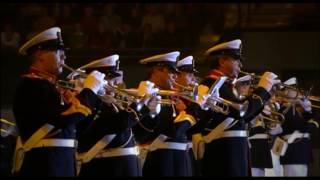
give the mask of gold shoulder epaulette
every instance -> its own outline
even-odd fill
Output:
[[[188,114],[184,111],[181,111],[177,117],[175,118],[174,123],[176,123],[184,121],[188,121],[192,124],[190,125],[194,125],[196,122],[195,118],[192,116]]]

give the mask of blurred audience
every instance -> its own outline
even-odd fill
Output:
[[[14,46],[28,39],[35,34],[51,26],[58,26],[62,28],[66,38],[66,43],[70,44],[72,48],[150,48],[165,48],[170,47],[191,48],[197,45],[202,31],[208,23],[203,16],[210,16],[211,21],[209,22],[217,33],[221,32],[223,28],[229,28],[230,24],[221,24],[224,18],[228,19],[230,17],[224,17],[225,9],[219,9],[217,5],[215,12],[211,12],[209,8],[205,8],[207,5],[190,3],[185,4],[179,3],[153,4],[139,4],[135,3],[119,4],[104,3],[80,4],[70,3],[66,4],[60,3],[51,4],[53,3],[37,4],[34,3],[30,4],[24,4],[22,9],[19,4],[15,5],[22,16],[14,18],[18,20],[18,32],[11,36],[10,46]],[[5,28],[2,25],[3,33]],[[3,41],[9,41],[4,39],[1,37]],[[14,21],[13,16],[10,20]],[[0,42],[4,44],[9,42]]]
[[[8,50],[13,49],[13,50],[18,48],[20,44],[20,35],[13,26],[12,24],[8,23],[7,22],[4,26],[3,30],[1,32],[1,49],[4,50]]]

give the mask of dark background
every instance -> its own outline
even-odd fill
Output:
[[[8,24],[12,27],[13,31],[19,34],[20,38],[16,46],[9,47],[1,43],[1,118],[14,120],[11,111],[14,91],[20,75],[27,70],[28,61],[17,53],[18,49],[32,35],[53,26],[59,26],[62,30],[62,35],[66,43],[72,49],[67,54],[66,64],[74,68],[79,67],[93,60],[113,54],[120,54],[120,67],[124,72],[124,79],[127,87],[137,87],[139,82],[146,77],[146,70],[144,66],[138,64],[138,60],[154,55],[179,50],[181,54],[180,58],[190,55],[194,56],[200,78],[204,76],[209,68],[203,53],[208,49],[218,43],[240,38],[243,43],[243,49],[245,57],[243,70],[260,74],[267,70],[275,72],[284,81],[292,76],[297,77],[300,88],[308,89],[313,86],[312,94],[320,97],[320,4],[314,3],[183,3],[122,3],[118,4],[98,3],[27,3],[2,3],[0,7],[1,22],[0,27],[2,33]],[[163,28],[155,32],[143,23],[153,7],[163,21]],[[314,149],[320,149],[319,129],[312,134]],[[83,29],[81,38],[75,35],[77,24]],[[104,23],[104,29],[99,28],[104,16],[110,17],[108,23]],[[93,15],[87,19],[85,15],[89,10]],[[68,73],[67,69],[61,77],[62,79]],[[108,8],[114,11],[108,16]],[[136,17],[132,15],[133,11],[138,12]]]

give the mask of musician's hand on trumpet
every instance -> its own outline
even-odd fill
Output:
[[[96,95],[100,89],[101,90],[107,83],[108,82],[104,79],[105,75],[105,74],[98,71],[93,71],[88,75],[84,81],[84,88],[88,88],[92,90]]]
[[[140,101],[137,103],[140,103],[140,106],[138,106],[138,109],[139,111],[141,107],[142,109],[142,105],[148,105],[150,100],[155,100],[151,98],[155,95],[155,93],[159,91],[159,89],[154,87],[155,85],[155,84],[149,81],[141,81],[139,84],[138,89],[137,87],[135,95],[140,98],[136,100]]]
[[[258,87],[263,87],[266,91],[270,92],[272,88],[275,84],[278,84],[282,82],[278,79],[275,78],[279,77],[275,74],[271,72],[265,72],[261,77],[261,78],[258,84]]]
[[[196,99],[196,101],[203,110],[207,110],[209,109],[208,102],[207,104],[208,99],[211,95],[208,94],[209,87],[208,89],[208,87],[203,85],[199,85],[198,88],[198,93]]]
[[[311,101],[305,98],[303,99],[298,99],[297,101],[302,107],[306,112],[311,112],[312,108],[312,106]]]
[[[155,88],[155,84],[153,82],[147,81],[141,81],[139,84],[139,86],[137,90],[137,95],[141,97],[150,97],[152,96],[160,90],[157,88]]]
[[[160,105],[161,97],[162,96],[154,96],[152,97],[151,97],[147,105],[147,106],[149,109],[151,117],[153,117],[160,113],[161,109],[161,103]]]
[[[265,104],[262,112],[266,115],[270,116],[271,114],[271,108],[267,103],[266,106]]]

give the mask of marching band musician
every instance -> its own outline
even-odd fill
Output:
[[[178,61],[177,62],[177,68],[179,72],[177,73],[177,77],[175,81],[175,82],[179,84],[181,86],[175,85],[174,87],[175,89],[179,89],[179,91],[184,91],[185,89],[183,88],[190,88],[194,90],[193,88],[198,88],[194,85],[196,85],[196,78],[194,73],[195,73],[199,72],[194,68],[194,61],[193,56],[188,56]],[[188,147],[189,160],[190,162],[186,164],[190,166],[188,171],[190,174],[190,176],[198,176],[199,172],[196,159],[195,158],[192,147],[192,134],[187,131]],[[186,107],[192,103],[192,102],[186,100],[182,98],[183,103],[187,106],[183,108],[186,109]]]
[[[251,168],[251,173],[253,177],[261,177],[265,176],[265,168],[273,168],[272,162],[271,147],[271,136],[282,133],[282,129],[280,124],[272,123],[265,123],[265,118],[275,118],[271,113],[271,109],[275,111],[279,111],[279,104],[271,103],[270,102],[266,104],[265,103],[263,111],[252,120],[248,124],[249,138],[248,136],[249,142],[249,147],[250,151],[249,156]],[[241,99],[245,98],[250,95],[252,89],[251,87],[252,83],[252,79],[251,75],[246,75],[239,78],[238,77],[235,83],[236,94],[238,94],[238,97]]]
[[[278,98],[281,104],[280,112],[284,114],[285,120],[282,126],[283,131],[275,141],[274,148],[278,147],[278,142],[283,145],[280,151],[280,163],[283,167],[284,176],[308,176],[308,165],[312,160],[312,151],[310,135],[311,128],[319,128],[319,119],[317,119],[316,114],[312,110],[311,103],[309,99],[305,98],[295,98],[302,94],[297,95],[298,91],[290,88],[286,88],[284,92],[285,92],[286,97]]]
[[[97,99],[96,93],[104,84],[104,74],[97,71],[92,72],[84,81],[84,88],[77,96],[73,96],[68,90],[62,89],[57,86],[57,77],[61,72],[66,58],[65,53],[65,47],[62,40],[60,27],[52,27],[40,33],[28,41],[19,50],[19,54],[26,55],[30,58],[31,65],[28,73],[23,75],[17,88],[13,105],[13,111],[20,136],[18,138],[16,148],[13,173],[22,176],[75,176],[75,151],[76,141],[75,124],[80,121],[85,119],[97,105],[95,100]]]
[[[153,110],[156,105],[156,101],[149,102],[149,107],[143,106],[143,110],[139,109],[135,103],[133,103],[126,105],[117,104],[117,99],[115,99],[116,92],[113,91],[107,88],[104,93],[110,98],[108,99],[100,100],[98,108],[94,111],[93,115],[88,118],[94,120],[84,121],[78,125],[79,133],[79,138],[78,153],[77,155],[79,176],[125,177],[140,176],[142,175],[140,162],[138,158],[139,150],[137,146],[131,129],[140,119],[140,117],[145,115]],[[106,78],[110,87],[116,86],[116,79],[120,76],[119,72],[119,55],[115,54],[92,62],[79,69],[88,72],[96,70],[106,73]],[[140,85],[139,88],[139,92],[152,94],[153,87]]]
[[[179,89],[179,91],[185,91],[185,88],[189,88],[190,93],[194,93],[194,91],[198,90],[195,73],[198,73],[194,66],[194,60],[193,56],[188,56],[183,59],[179,60],[177,63],[177,68],[178,70],[175,87],[177,89]],[[199,162],[196,158],[195,156],[196,150],[194,150],[193,146],[194,142],[192,140],[193,135],[196,134],[194,130],[198,129],[199,124],[203,124],[203,121],[207,120],[209,118],[205,118],[200,115],[206,114],[202,108],[189,101],[185,99],[181,98],[182,102],[183,101],[186,106],[184,109],[188,106],[190,106],[189,110],[192,110],[196,113],[192,113],[194,117],[199,119],[194,126],[193,126],[187,130],[187,134],[188,144],[189,150],[188,150],[190,161],[190,173],[191,176],[200,176],[200,166]],[[193,106],[192,108],[190,107]]]
[[[238,77],[238,75],[242,67],[241,60],[241,40],[237,39],[232,41],[219,44],[206,51],[206,54],[212,63],[211,69],[201,84],[205,85],[209,88],[220,76],[227,76],[230,80],[225,82],[219,90],[220,97],[233,102],[247,104],[248,107],[237,110],[231,107],[229,109],[229,113],[226,115],[222,113],[215,113],[211,120],[207,125],[205,129],[202,133],[206,143],[202,161],[202,172],[203,176],[249,176],[250,171],[248,161],[248,150],[247,133],[244,125],[254,118],[262,109],[265,103],[270,97],[269,92],[274,84],[279,82],[276,74],[269,72],[265,72],[259,82],[258,87],[254,90],[250,96],[243,100],[238,99],[233,92],[233,80]]]
[[[175,104],[164,106],[162,106],[159,114],[153,124],[144,125],[138,124],[136,128],[136,134],[140,144],[145,146],[148,150],[143,167],[143,176],[190,176],[190,162],[188,152],[188,142],[186,134],[187,129],[194,125],[196,121],[194,117],[188,113],[188,106],[185,110],[185,105],[181,99],[174,99]],[[176,51],[170,53],[153,56],[140,61],[141,64],[146,64],[149,68],[148,80],[152,82],[161,90],[172,90],[177,71],[176,65],[176,61],[181,52]]]

